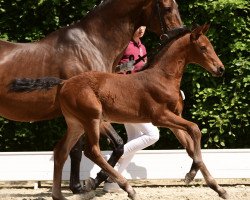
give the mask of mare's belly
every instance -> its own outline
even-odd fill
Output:
[[[59,103],[56,97],[56,88],[48,91],[35,91],[31,92],[19,93],[8,92],[6,93],[0,92],[0,116],[11,120],[27,122],[32,121],[37,121],[51,119],[61,115],[60,106],[59,108]]]

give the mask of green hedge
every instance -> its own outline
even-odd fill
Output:
[[[203,143],[204,147],[223,148],[239,148],[250,147],[249,110],[250,94],[249,96],[250,84],[250,3],[246,0],[222,0],[210,1],[190,1],[188,5],[179,6],[184,9],[181,17],[186,20],[185,16],[189,16],[185,23],[191,24],[193,19],[197,23],[202,24],[206,22],[211,22],[211,28],[208,35],[214,46],[218,54],[225,66],[226,72],[223,78],[214,78],[210,75],[202,70],[198,70],[196,67],[190,66],[188,70],[184,81],[183,88],[187,93],[188,99],[187,106],[188,108],[187,115],[199,124],[202,130],[203,136]]]
[[[200,127],[203,134],[202,148],[250,148],[249,110],[250,56],[249,57],[250,43],[250,8],[247,0],[191,0],[189,1],[179,1],[179,8],[181,12],[182,18],[186,25],[190,26],[195,23],[202,24],[210,22],[211,26],[208,36],[212,42],[219,56],[225,65],[226,71],[225,75],[221,78],[215,78],[197,66],[190,65],[185,74],[182,84],[182,88],[186,95],[184,117],[197,123]],[[11,41],[28,42],[37,40],[60,27],[82,18],[94,5],[101,1],[87,0],[82,1],[76,0],[20,0],[16,1],[0,0],[0,38]],[[63,117],[54,120],[32,123],[23,123],[10,121],[0,117],[0,151],[52,150],[54,145],[62,135],[66,129]],[[171,132],[166,129],[161,128],[161,138],[154,146],[148,147],[151,149],[159,149],[182,148]],[[156,39],[155,35],[151,34],[147,34],[144,41],[149,50],[155,45]],[[114,125],[119,133],[125,133],[124,129],[122,125]],[[102,143],[102,148],[107,149],[106,143]]]

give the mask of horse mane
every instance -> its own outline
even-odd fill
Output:
[[[175,29],[171,31],[167,34],[167,38],[161,42],[159,46],[158,46],[155,51],[153,48],[153,52],[148,56],[148,61],[141,70],[138,71],[143,71],[152,67],[154,62],[158,59],[159,56],[161,56],[163,49],[164,51],[170,47],[173,42],[187,34],[191,32],[191,30],[187,28],[186,28],[181,30],[179,29]]]
[[[89,17],[90,17],[97,12],[106,4],[111,0],[102,0],[98,3],[100,4],[95,4],[93,8],[90,11],[89,9],[83,17],[82,15],[82,18],[75,21],[72,21],[70,24],[63,26],[59,29],[58,30],[72,26],[76,25],[80,23]]]
[[[85,17],[84,15],[83,19],[87,17],[92,15],[93,14],[97,12],[101,9],[107,4],[110,3],[111,0],[102,0],[97,4],[95,4],[93,8],[91,10],[87,11]]]

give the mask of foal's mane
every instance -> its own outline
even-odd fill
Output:
[[[143,71],[152,67],[153,67],[153,63],[161,56],[163,51],[165,52],[171,45],[173,42],[182,37],[188,33],[191,33],[191,30],[187,28],[186,29],[180,30],[173,30],[168,33],[168,38],[161,42],[159,47],[155,50],[153,50],[152,54],[148,55],[148,61],[140,71]]]

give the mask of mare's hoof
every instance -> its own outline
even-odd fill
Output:
[[[189,173],[187,173],[185,177],[185,179],[184,181],[186,182],[184,183],[188,185],[191,181],[192,182],[194,178],[194,176],[193,176]]]
[[[219,191],[219,196],[224,199],[229,199],[229,195],[226,191],[226,190],[223,189],[220,193]]]
[[[67,197],[70,198],[67,200],[89,200],[94,198],[95,196],[95,192],[93,191],[89,191],[91,192],[87,192],[80,194],[76,194],[70,197],[71,198]]]
[[[72,186],[70,186],[70,190],[71,190],[73,194],[81,194],[85,192],[82,187],[80,183]]]

